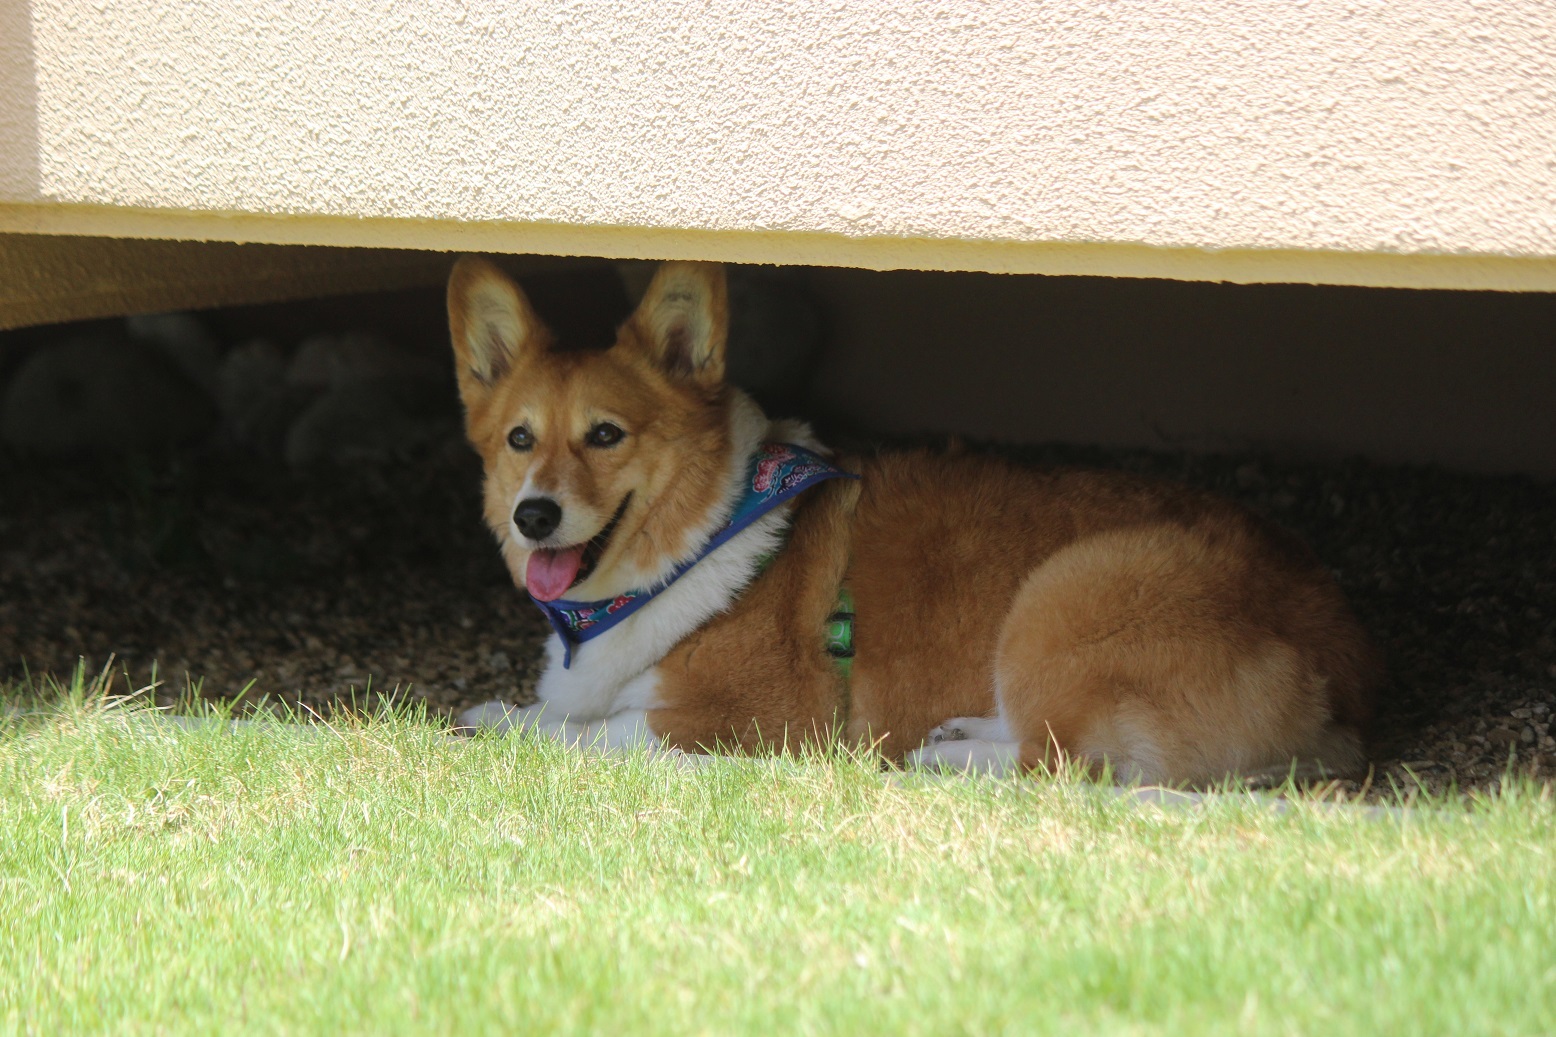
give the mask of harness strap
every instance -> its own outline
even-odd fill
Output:
[[[725,525],[715,532],[697,554],[683,562],[654,587],[626,591],[611,599],[592,601],[531,599],[541,609],[563,646],[563,668],[570,668],[576,647],[601,635],[636,612],[680,578],[697,563],[766,514],[801,493],[822,482],[833,479],[858,479],[857,475],[836,468],[819,455],[795,444],[764,442],[748,464],[745,493]]]

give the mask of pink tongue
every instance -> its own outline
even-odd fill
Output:
[[[562,550],[536,550],[529,556],[526,573],[526,587],[530,594],[541,601],[551,601],[561,597],[572,585],[581,566],[584,544]]]

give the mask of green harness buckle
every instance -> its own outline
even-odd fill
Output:
[[[854,654],[854,602],[846,586],[839,589],[835,611],[827,618],[825,645],[826,651],[834,659],[834,664],[846,680],[850,676]]]

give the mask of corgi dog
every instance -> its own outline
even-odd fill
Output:
[[[1186,488],[1115,472],[1026,468],[997,458],[912,452],[833,457],[805,423],[772,420],[725,378],[728,301],[722,266],[682,262],[663,264],[609,350],[561,350],[516,284],[486,260],[463,258],[448,282],[450,330],[469,439],[484,461],[484,513],[514,581],[553,625],[534,705],[485,704],[462,716],[464,726],[530,731],[574,744],[699,752],[776,751],[835,740],[873,749],[895,765],[993,773],[1053,769],[1069,761],[1124,781],[1181,786],[1239,777],[1346,776],[1365,768],[1364,735],[1381,666],[1334,580],[1300,541],[1235,504]]]

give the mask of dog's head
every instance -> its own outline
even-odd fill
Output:
[[[674,262],[661,267],[635,313],[620,327],[614,347],[601,351],[560,351],[518,285],[488,261],[466,257],[455,266],[447,289],[450,326],[468,437],[484,460],[485,514],[516,583],[540,599],[609,597],[663,575],[667,560],[682,551],[720,498],[730,465],[730,406],[724,379],[728,295],[722,266]]]

